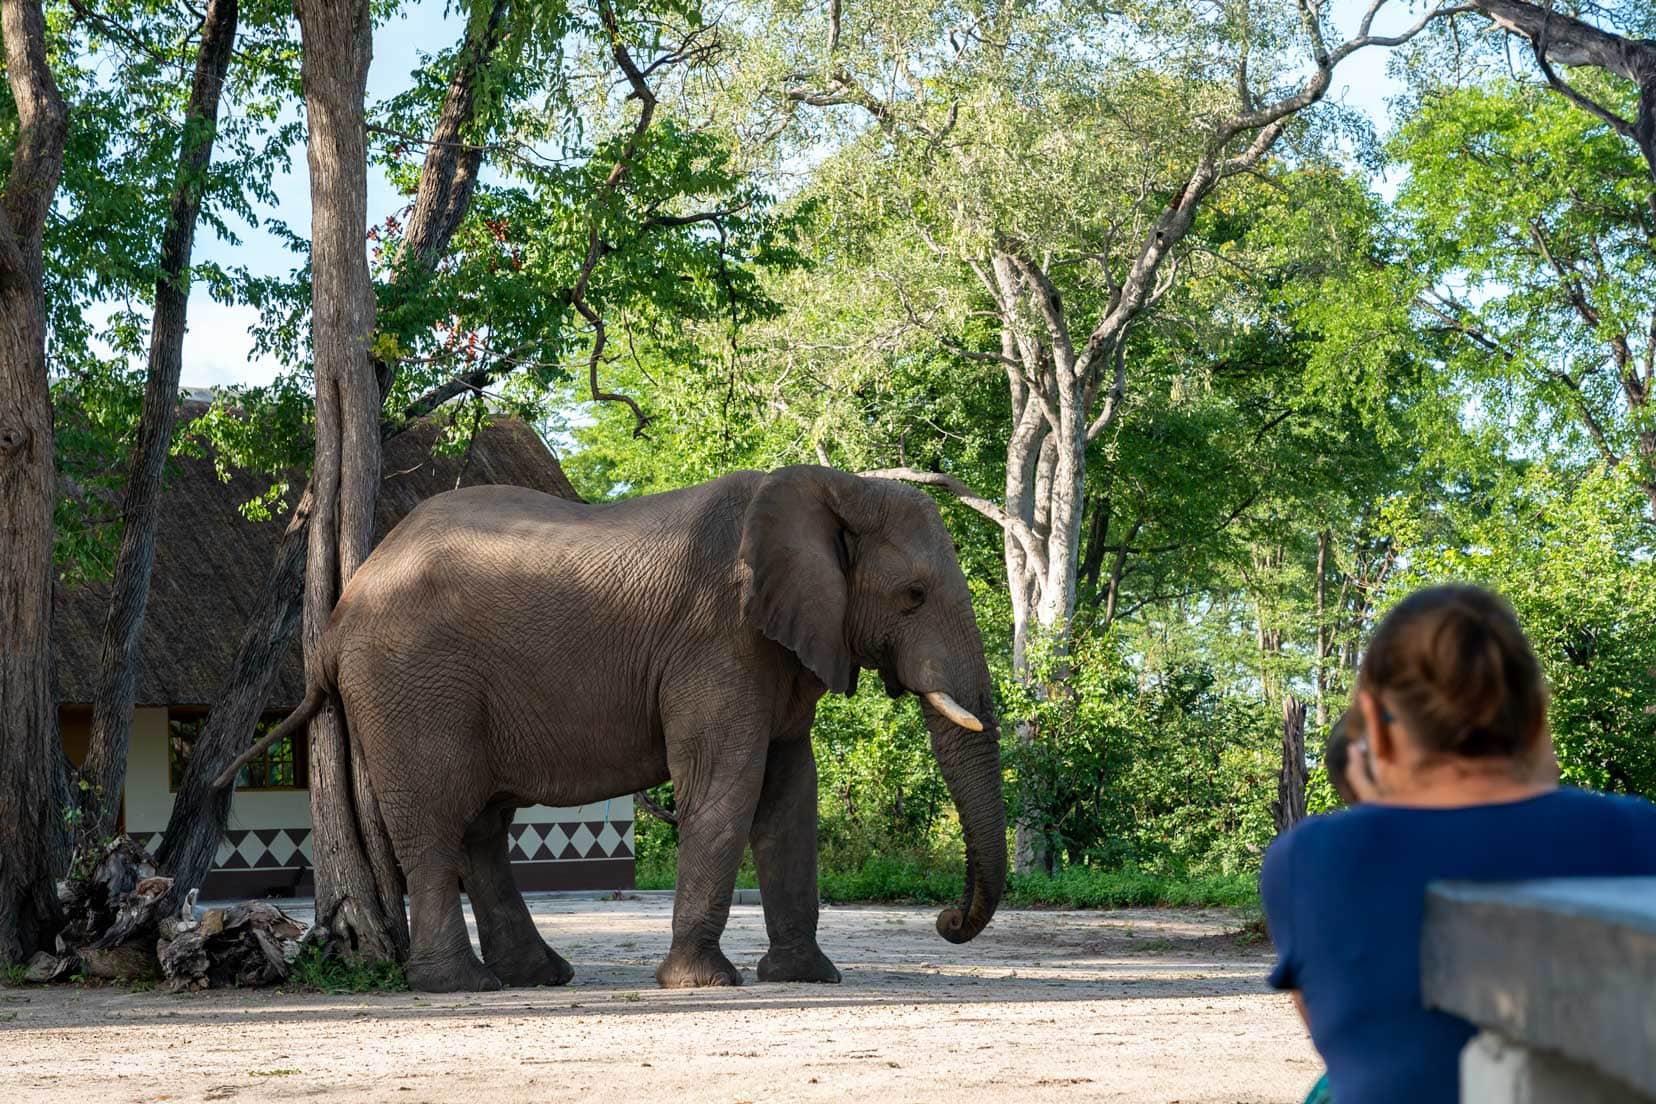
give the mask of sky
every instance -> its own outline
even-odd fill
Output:
[[[252,307],[228,306],[213,301],[200,283],[191,293],[184,353],[183,384],[188,387],[268,384],[281,370],[277,361],[255,357],[249,331],[258,314]],[[457,13],[448,14],[433,0],[427,0],[377,30],[367,88],[370,103],[398,94],[411,84],[410,73],[419,65],[421,52],[432,53],[457,40],[463,24]],[[1388,51],[1372,48],[1353,55],[1338,68],[1328,98],[1365,112],[1383,132],[1387,123],[1386,100],[1401,89],[1386,71]],[[197,259],[244,266],[257,274],[284,275],[294,267],[295,258],[268,231],[237,224],[241,244],[232,246],[205,232],[197,240]],[[261,216],[275,216],[303,234],[309,225],[309,189],[303,146],[293,150],[291,171],[272,182],[278,204],[260,208]],[[370,166],[368,212],[371,225],[402,208],[408,202],[391,189],[380,172]],[[1333,0],[1333,23],[1344,37],[1354,30],[1363,4],[1358,0]],[[1407,7],[1397,4],[1400,10],[1376,24],[1375,33],[1387,33],[1408,22]]]

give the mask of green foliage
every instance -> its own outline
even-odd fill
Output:
[[[1153,305],[1126,332],[1120,414],[1087,450],[1076,617],[1063,653],[1034,640],[1024,669],[1014,670],[1002,532],[978,512],[939,495],[972,590],[999,699],[1010,816],[1032,826],[1063,867],[1055,877],[1014,878],[1007,900],[1027,904],[1244,903],[1272,829],[1283,703],[1289,694],[1337,713],[1373,620],[1408,589],[1456,577],[1491,585],[1512,599],[1545,664],[1565,778],[1597,787],[1656,794],[1656,594],[1649,585],[1656,454],[1650,387],[1656,278],[1648,172],[1623,138],[1558,95],[1512,76],[1487,42],[1463,46],[1444,33],[1403,58],[1412,98],[1385,144],[1332,104],[1295,120],[1274,158],[1226,180],[1200,206]],[[447,253],[429,274],[402,264],[409,210],[392,211],[370,234],[379,308],[371,349],[397,372],[390,417],[436,385],[484,372],[488,398],[448,407],[438,449],[459,454],[494,410],[508,409],[543,425],[582,494],[602,501],[682,487],[740,468],[819,460],[854,470],[900,465],[949,474],[994,500],[1007,481],[1008,387],[994,284],[981,270],[1011,240],[1049,272],[1075,342],[1114,307],[1126,264],[1221,114],[1238,105],[1236,56],[1256,98],[1305,64],[1299,8],[1287,2],[1138,4],[848,5],[830,63],[826,6],[744,0],[709,20],[693,0],[620,4],[613,39],[590,4],[513,4],[501,49],[480,70],[468,142],[483,150],[476,196]],[[174,180],[197,15],[153,0],[116,0],[92,19],[55,0],[46,9],[73,130],[46,254],[58,459],[57,560],[66,583],[102,578],[113,562],[122,462],[134,438],[161,227]],[[202,262],[191,275],[221,301],[257,309],[256,347],[289,367],[272,387],[227,390],[174,448],[272,478],[244,513],[265,518],[293,505],[288,475],[309,463],[308,240],[264,212],[297,139],[298,55],[290,4],[246,3],[216,159],[203,180],[204,228],[231,245],[244,222],[288,240],[292,271],[275,275]],[[823,700],[815,731],[824,896],[949,901],[960,893],[962,835],[914,702],[887,699],[870,678],[856,696]],[[373,157],[410,204],[461,43],[423,56],[404,91],[372,107]],[[640,886],[673,884],[676,831],[642,813],[636,824]],[[333,992],[401,982],[312,954],[295,978]],[[659,104],[647,130],[610,53],[617,40],[648,66]],[[1624,112],[1628,89],[1589,70],[1575,85]],[[16,133],[16,106],[0,86],[0,177]],[[643,434],[627,405],[595,398],[590,373],[651,415]],[[1307,796],[1313,812],[1336,804],[1326,774],[1314,766]],[[811,87],[836,89],[831,112],[800,103]],[[1388,203],[1371,175],[1383,167],[1403,181]],[[1621,27],[1653,18],[1619,4]]]
[[[1068,867],[1055,874],[1011,874],[1002,904],[1006,907],[1088,909],[1139,907],[1250,907],[1258,904],[1257,876],[1251,871],[1208,875],[1155,874],[1130,867],[1118,869],[1090,866]],[[960,901],[965,881],[960,863],[944,869],[905,857],[875,857],[848,871],[824,870],[819,879],[821,899],[829,903],[877,901],[944,905]]]
[[[384,961],[359,961],[329,952],[316,944],[305,946],[291,965],[288,981],[291,986],[325,993],[400,992],[408,989],[404,970],[400,964]]]
[[[1067,659],[1038,654],[1033,659],[1035,692],[1008,678],[1002,690],[1009,702],[1002,716],[1006,725],[1028,724],[1032,739],[1025,745],[1009,738],[1005,756],[1016,782],[1009,790],[1009,817],[1027,818],[1065,864],[1116,869],[1127,867],[1163,872],[1210,871],[1229,873],[1252,868],[1271,836],[1270,802],[1275,793],[1279,740],[1257,698],[1221,686],[1212,670],[1196,666],[1133,670],[1116,639],[1081,637]]]
[[[672,888],[676,881],[677,828],[642,809],[635,801],[634,835],[635,883],[638,888],[649,889]],[[649,791],[649,796],[670,813],[675,812],[671,781]]]
[[[1419,584],[1459,578],[1491,587],[1511,601],[1543,664],[1551,692],[1550,719],[1565,781],[1593,788],[1656,795],[1656,639],[1649,628],[1656,623],[1656,597],[1650,585],[1651,556],[1656,553],[1656,528],[1643,517],[1644,498],[1625,471],[1549,463],[1512,465],[1469,494],[1447,500],[1446,507],[1423,525],[1424,515],[1399,502],[1395,524],[1415,550],[1395,592],[1399,596]]]
[[[1003,907],[1086,909],[1138,907],[1257,907],[1258,899],[1257,874],[1249,868],[1229,873],[1157,873],[1132,867],[1071,866],[1053,875],[1038,873],[1011,875],[1002,901]],[[835,864],[833,855],[826,855],[819,871],[819,895],[826,904],[870,902],[945,905],[959,902],[964,889],[964,856],[898,852],[869,855],[854,865]],[[639,864],[637,880],[639,889],[671,889],[674,884],[670,851],[667,866]],[[755,886],[749,866],[737,884]]]
[[[1656,481],[1655,460],[1634,457],[1633,435],[1651,424],[1643,399],[1629,404],[1622,377],[1649,354],[1656,258],[1651,242],[1648,172],[1639,156],[1608,127],[1553,93],[1532,86],[1506,83],[1440,93],[1398,133],[1393,152],[1409,174],[1398,200],[1412,276],[1414,324],[1425,340],[1440,342],[1449,367],[1473,388],[1485,421],[1520,439],[1623,454]],[[1587,74],[1587,91],[1614,105],[1616,93]]]
[[[858,870],[871,859],[899,853],[927,857],[949,856],[948,866],[963,849],[950,798],[930,749],[930,739],[913,699],[890,700],[874,678],[867,678],[856,696],[822,700],[813,734],[819,779],[819,845],[825,868]]]

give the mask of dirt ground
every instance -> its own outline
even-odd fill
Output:
[[[1237,941],[1234,918],[1224,912],[1136,910],[1099,913],[1003,910],[979,939],[957,948],[934,934],[934,910],[904,907],[826,907],[819,940],[846,976],[841,986],[758,984],[751,979],[766,942],[760,907],[736,905],[723,947],[750,981],[738,990],[661,991],[652,971],[667,947],[671,901],[660,897],[610,901],[545,897],[531,901],[542,931],[578,970],[572,987],[478,994],[337,996],[223,990],[187,996],[106,988],[0,988],[0,1099],[7,1102],[394,1101],[405,1104],[609,1101],[771,1102],[776,1101],[1119,1101],[1190,1104],[1299,1101],[1319,1069],[1289,1001],[1265,989],[1268,949]]]

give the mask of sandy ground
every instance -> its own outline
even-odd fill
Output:
[[[735,906],[723,947],[750,980],[738,990],[661,991],[651,973],[667,946],[671,902],[661,898],[612,901],[542,898],[531,901],[542,932],[577,968],[571,987],[480,994],[333,996],[262,991],[184,995],[105,988],[0,988],[0,1102],[141,1102],[359,1100],[471,1104],[580,1101],[922,1101],[928,1102],[1121,1101],[1191,1104],[1299,1101],[1319,1069],[1288,1000],[1264,988],[1269,951],[1227,935],[1235,920],[1224,912],[1133,910],[1103,913],[1002,911],[978,940],[956,948],[935,936],[932,910],[903,907],[825,908],[820,942],[846,976],[841,986],[757,984],[752,972],[765,946],[762,912],[754,905]]]

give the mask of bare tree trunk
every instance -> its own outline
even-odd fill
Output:
[[[372,22],[367,0],[302,0],[296,6],[302,37],[302,68],[309,132],[307,148],[312,200],[312,341],[316,386],[315,510],[307,562],[304,631],[308,683],[329,682],[319,641],[341,591],[369,552],[380,459],[378,423],[379,389],[368,353],[376,303],[366,260],[366,183],[365,84],[372,51]],[[349,737],[336,702],[316,717],[310,729],[311,792],[317,923],[327,928],[341,949],[359,958],[400,961],[406,955],[408,940],[401,883],[371,786],[362,770],[354,770]]]
[[[307,486],[284,534],[262,597],[243,633],[235,659],[193,750],[158,855],[164,873],[175,878],[174,903],[190,888],[199,887],[208,875],[228,814],[231,795],[211,783],[251,742],[279,667],[301,619],[314,493]],[[396,276],[398,280],[422,278],[439,262],[468,210],[482,150],[463,141],[477,111],[476,85],[501,40],[508,0],[496,0],[480,35],[470,38],[452,76],[444,107],[434,128]],[[423,416],[467,388],[455,382],[441,385],[380,426],[382,442],[403,431],[410,420]],[[377,365],[380,405],[387,398],[395,376],[391,365]],[[483,387],[492,375],[483,368],[464,381]]]
[[[207,169],[210,164],[222,87],[230,62],[238,21],[237,0],[209,0],[202,26],[194,78],[184,120],[177,177],[161,246],[145,396],[124,498],[122,535],[102,644],[100,681],[95,695],[91,744],[81,771],[84,814],[77,825],[78,847],[88,852],[115,832],[126,771],[137,673],[137,657],[150,587],[164,467],[176,422],[193,241]]]
[[[1306,705],[1290,694],[1284,702],[1282,757],[1277,800],[1273,809],[1276,829],[1279,834],[1291,828],[1306,816],[1306,786],[1307,780],[1305,742]]]
[[[1326,579],[1327,559],[1331,538],[1327,529],[1318,533],[1315,587],[1315,702],[1315,724],[1319,732],[1325,731],[1328,725],[1327,691],[1328,687],[1327,664],[1329,649],[1329,633],[1326,618]]]
[[[203,729],[192,750],[157,855],[161,873],[174,879],[171,899],[157,908],[157,915],[173,911],[190,889],[201,887],[212,867],[231,803],[232,789],[213,786],[214,779],[248,746],[301,617],[312,500],[308,487],[278,546],[273,568],[258,604],[239,643],[230,674],[217,696]]]
[[[16,111],[16,143],[0,204],[0,965],[19,963],[50,944],[61,922],[54,882],[68,851],[63,819],[68,794],[66,762],[59,742],[51,683],[51,645],[55,473],[54,429],[45,350],[46,328],[42,236],[62,169],[69,114],[49,68],[43,5],[37,0],[0,0],[0,35],[3,39],[6,76]]]

